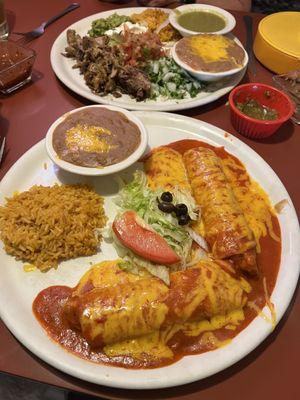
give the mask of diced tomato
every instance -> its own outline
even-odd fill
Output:
[[[115,219],[112,226],[114,232],[120,242],[135,253],[144,258],[155,263],[166,265],[173,264],[179,262],[180,258],[161,235],[156,232],[148,225],[133,211],[127,211]]]
[[[148,59],[157,59],[161,57],[165,54],[162,44],[157,34],[150,32],[139,33],[137,34],[132,32],[128,29],[125,28],[122,37],[122,41],[120,45],[122,50],[125,55],[125,60],[129,65],[138,66],[144,65]],[[143,51],[145,45],[149,51],[149,54],[145,55]]]

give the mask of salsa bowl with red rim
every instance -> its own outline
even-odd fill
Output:
[[[229,102],[231,113],[231,120],[232,124],[237,131],[246,137],[259,139],[268,137],[275,133],[283,123],[290,119],[294,112],[294,105],[288,96],[281,91],[269,85],[258,83],[251,83],[238,86],[230,92],[229,98]],[[260,104],[276,111],[279,116],[273,120],[264,120],[253,118],[240,111],[237,107],[237,103],[244,103],[251,99],[255,100]]]

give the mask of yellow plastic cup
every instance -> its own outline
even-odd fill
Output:
[[[253,50],[256,57],[265,67],[278,74],[286,73],[293,70],[300,69],[300,12],[281,12],[279,13],[271,14],[260,21],[254,43]]]

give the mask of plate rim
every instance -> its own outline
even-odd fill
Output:
[[[58,56],[62,57],[61,52],[62,50],[59,45],[60,41],[65,37],[68,29],[75,29],[78,24],[87,21],[91,18],[100,18],[104,16],[108,16],[118,11],[131,13],[144,11],[146,9],[153,9],[152,7],[129,7],[125,8],[109,10],[87,16],[75,22],[63,30],[56,38],[50,50],[50,61],[52,69],[58,79],[66,86],[75,93],[83,97],[88,100],[101,104],[122,107],[129,110],[144,111],[176,111],[190,109],[212,103],[227,94],[242,81],[247,70],[247,65],[240,71],[233,75],[228,86],[223,87],[203,98],[196,98],[190,99],[190,101],[179,103],[167,104],[160,102],[153,104],[144,104],[141,102],[134,102],[130,103],[120,102],[116,99],[106,99],[91,92],[89,88],[86,86],[87,90],[83,90],[79,87],[60,69],[59,64],[60,62]],[[243,48],[247,54],[246,50],[240,40],[234,36],[237,41]],[[155,8],[154,9],[161,9],[166,12],[170,13],[171,9]]]
[[[191,374],[188,378],[183,375],[180,379],[176,378],[176,382],[171,380],[164,382],[151,379],[151,371],[165,372],[167,379],[170,379],[170,371],[177,367],[180,362],[185,359],[187,365],[189,360],[195,360],[195,358],[203,357],[210,352],[198,355],[185,356],[184,358],[171,365],[153,370],[126,370],[132,372],[134,377],[134,382],[127,382],[121,379],[121,381],[112,381],[110,376],[103,375],[100,379],[95,380],[90,378],[89,374],[84,371],[76,370],[77,357],[68,352],[67,360],[70,356],[71,364],[66,366],[62,360],[54,360],[50,353],[45,355],[42,350],[36,348],[28,338],[24,339],[20,333],[15,330],[11,320],[4,314],[0,305],[0,313],[6,325],[10,330],[26,347],[40,358],[56,368],[77,378],[86,380],[93,383],[112,387],[128,389],[156,389],[176,386],[193,382],[206,377],[212,375],[225,369],[243,358],[261,343],[271,332],[271,327],[263,327],[259,340],[252,341],[250,347],[240,349],[241,351],[231,355],[230,361],[224,362],[219,367],[209,371],[206,375],[198,377],[193,371],[187,371]],[[263,165],[270,169],[280,183],[285,192],[286,198],[290,201],[291,211],[295,218],[293,221],[296,236],[293,243],[297,251],[295,255],[295,264],[298,264],[298,273],[294,271],[295,278],[290,288],[289,295],[284,300],[283,310],[279,316],[277,324],[286,311],[293,295],[296,287],[299,274],[300,260],[300,236],[298,220],[293,204],[284,186],[272,168],[268,165],[264,159],[249,146],[234,136],[232,136],[233,141],[240,145],[259,158]],[[182,120],[196,126],[208,128],[220,137],[224,136],[225,131],[206,122],[189,117],[168,113],[146,112],[136,112],[137,115],[154,119],[155,114],[162,118],[167,118],[174,121]],[[10,169],[0,183],[0,192],[9,180],[11,175],[20,167],[25,159],[30,157],[32,153],[37,152],[42,149],[46,155],[44,138],[36,144],[22,155]],[[33,316],[34,321],[39,327],[49,344],[54,350],[58,348],[64,351],[59,345],[53,343]],[[244,337],[252,323],[247,327],[235,338]],[[99,367],[99,375],[106,369],[100,364],[94,364],[95,368]],[[108,369],[113,368],[121,373],[127,369],[109,366]],[[229,349],[229,345],[216,351]],[[146,373],[150,377],[146,379],[142,376]],[[145,381],[137,383],[139,378]],[[90,363],[79,358],[80,361]],[[154,121],[160,121],[156,117]],[[298,242],[298,248],[295,246]]]

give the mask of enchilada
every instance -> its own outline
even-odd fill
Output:
[[[256,260],[256,253],[255,249],[256,243],[253,234],[248,225],[244,215],[225,176],[220,160],[213,150],[203,147],[198,147],[189,150],[184,153],[183,158],[194,196],[197,203],[201,208],[205,232],[205,237],[211,248],[214,258],[221,259],[226,259],[230,258],[237,267],[246,272],[252,275],[257,275],[258,272]]]
[[[151,151],[144,163],[144,170],[146,174],[149,187],[153,190],[159,189],[170,190],[178,188],[191,194],[191,189],[181,154],[175,150],[168,147],[159,147]]]
[[[89,273],[89,290],[78,293],[77,289],[69,298],[64,309],[65,316],[73,328],[79,329],[84,337],[92,346],[101,348],[105,345],[139,337],[175,324],[181,324],[186,322],[199,321],[219,315],[224,315],[229,312],[243,307],[246,303],[247,297],[244,285],[238,280],[233,278],[223,270],[217,263],[210,261],[200,261],[196,267],[187,270],[171,273],[169,287],[158,278],[148,277],[124,276],[125,282],[121,282],[118,276],[118,267],[114,265],[115,271],[115,283],[106,284],[105,271],[107,267],[105,263],[95,267]],[[101,281],[95,280],[94,276],[102,276]],[[120,270],[122,277],[124,272]]]
[[[190,197],[192,197],[192,190],[182,156],[178,151],[168,146],[161,146],[151,151],[151,152],[144,162],[144,168],[147,178],[148,186],[153,190],[161,189],[173,191],[178,190]],[[203,227],[201,221],[201,216],[198,209],[198,216],[195,220],[191,221],[191,226],[193,230],[200,234],[203,234]]]

